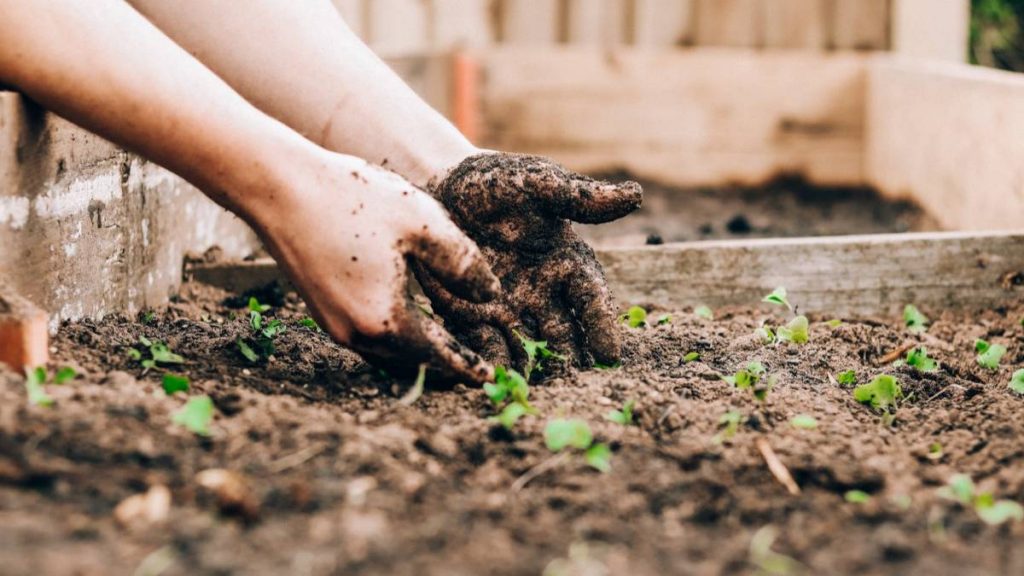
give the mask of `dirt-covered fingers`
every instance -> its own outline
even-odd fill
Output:
[[[575,318],[579,325],[586,348],[597,362],[609,365],[619,361],[621,354],[621,339],[616,308],[599,263],[591,257],[566,280],[566,294],[570,305],[575,312]]]
[[[552,301],[545,308],[535,311],[540,337],[547,342],[548,349],[563,356],[574,365],[583,367],[587,357],[586,351],[581,348],[576,323],[570,310],[561,302]]]

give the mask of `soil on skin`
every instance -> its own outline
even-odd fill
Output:
[[[813,186],[798,178],[779,178],[763,186],[680,189],[640,179],[644,192],[643,205],[638,211],[618,221],[598,226],[576,226],[583,238],[596,247],[604,248],[637,246],[651,243],[750,238],[822,236],[930,231],[939,229],[937,222],[913,202],[884,199],[874,189],[850,187],[834,188]],[[624,173],[602,176],[613,181],[638,180]]]
[[[776,324],[785,318],[769,309],[718,310],[714,322],[676,311],[671,324],[643,329],[622,328],[626,354],[621,368],[580,373],[548,369],[547,379],[533,385],[531,401],[544,416],[526,417],[509,433],[488,420],[496,412],[480,389],[427,390],[411,407],[398,403],[409,383],[386,379],[314,330],[298,326],[305,310],[294,294],[272,303],[287,327],[270,362],[253,365],[239,355],[234,341],[249,331],[243,300],[194,283],[148,323],[141,317],[64,325],[54,343],[54,366],[74,365],[83,375],[69,384],[47,386],[53,407],[29,406],[21,376],[0,370],[0,565],[4,574],[128,574],[140,566],[167,574],[535,574],[694,574],[756,573],[749,550],[753,534],[770,524],[779,532],[772,549],[798,561],[812,574],[1024,574],[1024,523],[990,528],[973,511],[937,497],[936,488],[961,471],[998,497],[1024,501],[1024,399],[1007,389],[1012,371],[1024,366],[1024,304],[976,314],[925,309],[936,319],[927,335],[911,336],[896,318],[848,320],[837,328],[813,318],[810,344],[762,346],[752,332],[765,318]],[[165,396],[158,370],[145,375],[124,351],[144,335],[184,355],[194,394],[208,394],[216,406],[211,438],[198,437],[171,422],[187,395]],[[558,415],[584,418],[614,452],[611,473],[599,474],[574,453],[514,492],[515,480],[553,459],[542,442],[545,421]],[[908,396],[890,427],[828,376],[853,369],[861,382],[884,370],[898,376]],[[161,522],[115,521],[115,506],[153,486],[167,486],[173,498],[169,513]],[[719,378],[757,359],[780,378],[763,406]],[[875,365],[885,353],[919,341],[943,366],[933,373]],[[239,474],[249,488],[221,503],[201,488],[196,474],[217,467]],[[790,495],[770,473],[755,443],[765,438],[802,488],[801,495]],[[1009,350],[999,371],[987,371],[974,363],[974,338],[1005,344]],[[730,441],[715,443],[721,414],[739,409],[748,419]],[[636,401],[636,426],[622,427],[602,417],[631,398]],[[815,430],[797,430],[788,423],[797,414],[813,415],[820,423]],[[872,494],[867,504],[847,503],[843,495],[854,488]],[[682,361],[690,350],[701,353],[699,362]],[[941,443],[941,456],[928,457],[931,444]]]

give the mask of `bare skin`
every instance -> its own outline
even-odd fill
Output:
[[[469,382],[482,382],[493,378],[493,367],[460,345],[441,326],[418,311],[405,291],[410,260],[432,271],[449,289],[475,301],[495,297],[500,287],[476,245],[454,225],[437,202],[399,176],[348,155],[327,151],[258,110],[126,4],[117,0],[0,0],[0,84],[13,86],[51,110],[178,173],[251,224],[292,279],[322,326],[337,340],[376,360],[399,359],[406,363],[430,362],[445,375]]]

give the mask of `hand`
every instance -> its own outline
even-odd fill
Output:
[[[428,363],[445,377],[479,384],[493,378],[493,367],[455,340],[448,332],[413,303],[408,293],[408,260],[430,271],[446,289],[474,303],[495,298],[501,287],[475,244],[454,225],[438,202],[397,175],[354,158],[325,152],[309,169],[297,168],[292,190],[280,195],[274,210],[263,209],[250,217],[268,248],[296,286],[320,326],[341,343],[354,349],[370,362],[393,373],[413,370],[421,363]]]
[[[547,340],[550,349],[570,357],[578,366],[592,366],[591,359],[607,364],[618,362],[621,350],[616,307],[609,292],[602,269],[593,252],[573,231],[570,221],[591,224],[611,221],[626,215],[640,206],[643,192],[637,183],[614,184],[597,181],[567,170],[543,157],[487,152],[467,158],[439,182],[428,188],[448,209],[458,226],[477,242],[503,286],[502,298],[483,304],[471,302],[450,291],[429,270],[418,275],[437,312],[446,320],[447,326],[467,344],[493,362],[522,366],[526,361],[516,331],[533,338]]]

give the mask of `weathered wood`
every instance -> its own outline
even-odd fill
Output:
[[[954,62],[966,62],[967,56],[970,19],[970,0],[892,0],[892,43],[894,51],[913,57],[943,60]]]
[[[890,13],[890,0],[832,0],[831,36],[828,46],[842,50],[884,50],[889,47]]]
[[[633,11],[634,17],[633,44],[642,47],[666,47],[691,45],[694,40],[694,0],[635,0]]]
[[[1024,146],[1024,75],[947,62],[925,62],[904,58],[879,58],[872,64],[868,107],[866,173],[869,183],[890,196],[913,198],[928,209],[945,228],[964,230],[1017,229],[1024,223],[1024,170],[1021,166]]]
[[[661,309],[676,309],[703,304],[713,307],[755,305],[778,285],[789,289],[789,299],[804,312],[837,315],[897,314],[908,302],[933,315],[950,308],[970,310],[999,307],[1024,294],[1024,233],[922,233],[842,237],[699,242],[597,252],[611,287],[621,306],[640,304]],[[234,290],[243,290],[263,285],[280,277],[275,264],[269,260],[255,262],[194,265],[188,272],[197,280]]]
[[[696,34],[697,44],[703,46],[756,47],[763,45],[763,0],[697,0]]]
[[[383,57],[391,57],[426,54],[429,48],[428,29],[428,5],[422,0],[372,0],[367,2],[367,30],[366,37],[370,45],[377,54]]]
[[[579,170],[594,171],[624,168],[643,176],[678,185],[715,184],[728,181],[756,184],[782,172],[798,172],[822,184],[856,184],[862,181],[864,99],[866,87],[865,57],[855,54],[829,55],[804,51],[766,52],[708,49],[652,51],[623,48],[611,57],[586,49],[534,50],[504,48],[480,53],[484,82],[482,93],[486,146],[549,155]]]
[[[555,44],[559,38],[559,0],[500,0],[499,8],[500,20],[500,38],[503,43],[513,45],[546,45]]]
[[[826,19],[826,0],[764,0],[764,29],[765,47],[778,48],[820,50],[825,47],[827,38]]]

